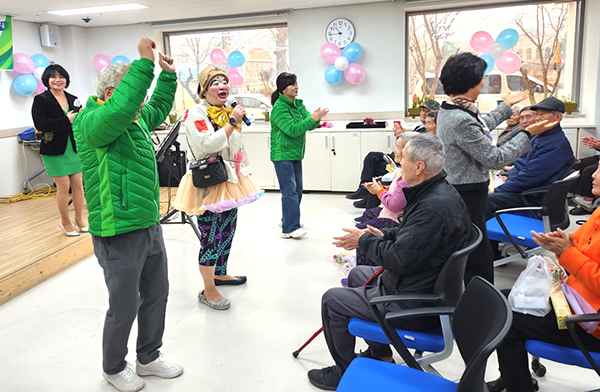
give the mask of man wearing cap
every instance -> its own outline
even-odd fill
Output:
[[[428,132],[425,125],[427,116],[431,111],[438,111],[440,108],[440,104],[436,101],[432,99],[428,99],[424,104],[419,107],[421,108],[420,115],[420,119],[422,124],[418,125],[414,130],[415,132],[424,133]]]
[[[494,193],[488,196],[486,218],[491,219],[495,211],[506,208],[520,207],[525,205],[520,193],[534,188],[549,185],[558,179],[563,172],[574,162],[574,156],[570,145],[560,125],[564,111],[564,103],[553,96],[545,99],[538,104],[531,107],[536,113],[535,122],[547,121],[549,123],[555,123],[555,126],[531,139],[531,150],[524,156],[515,161],[514,168],[507,173],[507,181],[494,189]],[[528,196],[529,205],[539,205],[544,193]]]

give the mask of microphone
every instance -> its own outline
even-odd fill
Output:
[[[227,97],[227,102],[229,103],[231,107],[235,108],[238,104],[237,100],[232,96],[231,95]],[[242,118],[243,122],[248,126],[252,125],[251,124],[250,120],[248,119],[246,115],[245,114]]]

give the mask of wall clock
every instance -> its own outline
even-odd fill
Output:
[[[355,28],[353,24],[347,19],[343,18],[336,18],[330,22],[327,26],[326,31],[326,38],[327,42],[335,44],[341,48],[343,48],[353,41],[355,37]]]

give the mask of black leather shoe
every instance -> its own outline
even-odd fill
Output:
[[[335,391],[341,379],[341,376],[339,370],[336,365],[331,366],[320,369],[313,369],[308,372],[308,377],[310,382],[319,389]]]
[[[581,215],[589,215],[593,213],[593,211],[589,211],[581,206],[577,205],[579,206],[572,208],[569,212],[570,215],[578,216]]]
[[[367,206],[367,199],[366,198],[356,201],[353,203],[354,207],[359,208],[366,208]]]
[[[350,200],[357,199],[361,199],[367,197],[368,197],[369,193],[366,189],[361,186],[354,192],[347,195],[346,196],[347,199],[352,199]]]
[[[497,379],[486,383],[487,389],[488,387],[489,392],[501,392],[505,390],[505,386],[503,381],[501,377]]]
[[[232,285],[240,285],[245,284],[247,280],[246,276],[236,276],[236,279],[230,280],[228,280],[214,279],[215,283],[215,286]]]

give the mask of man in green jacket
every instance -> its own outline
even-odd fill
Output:
[[[150,132],[164,121],[172,107],[177,85],[177,79],[172,59],[159,53],[158,63],[162,69],[150,100],[144,105],[146,94],[154,78],[155,43],[150,38],[143,38],[138,47],[140,58],[131,64],[118,64],[108,67],[99,74],[96,83],[97,96],[90,96],[84,110],[79,113],[73,127],[82,167],[94,251],[103,269],[109,296],[109,308],[106,315],[103,334],[103,377],[119,391],[138,391],[144,387],[144,381],[139,377],[152,375],[167,378],[179,376],[183,371],[182,367],[165,359],[159,351],[162,341],[168,292],[167,259],[159,217],[159,191],[157,169]],[[125,361],[129,333],[137,315],[138,329],[136,369]]]

